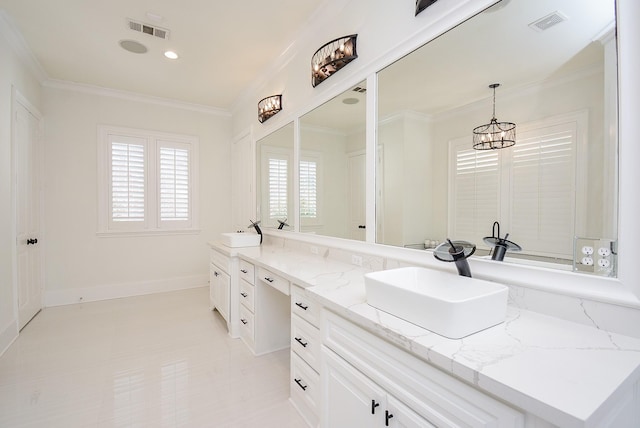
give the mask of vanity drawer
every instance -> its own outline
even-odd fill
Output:
[[[252,348],[254,341],[254,315],[246,308],[241,304],[239,309],[240,325],[240,335]]]
[[[291,288],[291,313],[299,316],[317,328],[319,324],[319,320],[320,306],[313,299],[306,296],[303,289],[294,284]]]
[[[210,261],[228,274],[230,271],[230,258],[227,256],[217,251],[212,249],[210,252]]]
[[[254,286],[250,284],[243,280],[240,280],[239,288],[239,292],[240,296],[239,299],[242,305],[243,305],[252,312],[254,312]]]
[[[321,346],[319,330],[296,315],[292,315],[291,320],[291,349],[300,357],[306,361],[310,367],[317,371],[320,363],[320,352]]]
[[[290,295],[290,285],[289,281],[277,275],[266,269],[259,267],[257,275],[257,279],[274,288],[282,293],[286,295]]]
[[[255,285],[255,279],[254,274],[255,270],[254,265],[244,260],[240,260],[239,265],[239,277],[246,281],[250,284]]]
[[[318,422],[318,412],[320,393],[320,380],[319,375],[294,353],[291,353],[291,367],[290,392],[291,398],[295,405],[303,416],[311,426],[317,426]]]

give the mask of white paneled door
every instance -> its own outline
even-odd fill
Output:
[[[16,93],[13,105],[14,114],[13,133],[14,172],[16,210],[15,214],[16,234],[16,257],[18,317],[19,328],[22,329],[40,310],[42,306],[41,245],[40,190],[40,168],[41,116],[25,101]]]

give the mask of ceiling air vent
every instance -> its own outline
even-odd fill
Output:
[[[558,24],[567,20],[567,16],[562,13],[558,11],[552,13],[529,24],[529,27],[536,31],[541,32],[546,30]]]
[[[352,89],[354,90],[352,91],[360,93],[364,93],[366,92],[366,88],[363,88],[358,86]]]
[[[138,32],[146,34],[160,38],[165,40],[169,40],[169,30],[130,19],[127,19],[127,27],[132,30]]]

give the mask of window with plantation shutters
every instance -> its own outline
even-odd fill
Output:
[[[189,231],[197,228],[196,208],[197,202],[197,162],[198,144],[197,139],[193,137],[127,128],[99,126],[98,168],[99,172],[99,234],[124,233],[165,233],[169,231]]]
[[[516,145],[508,149],[488,151],[476,151],[471,148],[471,138],[456,139],[449,143],[450,170],[449,179],[449,236],[474,242],[480,247],[486,247],[481,238],[491,235],[493,221],[500,221],[502,233],[509,232],[511,239],[523,247],[523,253],[540,256],[571,259],[573,251],[573,237],[580,234],[580,226],[575,224],[576,206],[583,206],[585,198],[584,190],[577,185],[578,178],[586,167],[584,155],[579,154],[580,141],[585,138],[587,123],[586,113],[580,112],[553,117],[532,123],[519,124]]]
[[[318,166],[316,161],[312,160],[301,160],[299,166],[300,200],[300,218],[313,219],[318,218],[318,202],[317,198],[318,192],[317,168]]]
[[[270,156],[268,160],[268,190],[269,194],[268,201],[269,205],[268,210],[270,219],[284,219],[288,217],[288,210],[287,203],[288,195],[287,191],[288,175],[288,160],[285,158],[278,158]]]
[[[110,185],[111,193],[110,217],[112,222],[145,222],[145,189],[146,185],[145,156],[146,140],[112,135],[109,142],[111,163]]]
[[[160,179],[159,183],[160,205],[160,221],[188,221],[190,214],[190,158],[188,148],[181,148],[169,146],[167,142],[159,142],[159,169]]]

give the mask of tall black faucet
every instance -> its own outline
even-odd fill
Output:
[[[460,276],[472,277],[469,264],[468,263],[467,258],[475,252],[476,248],[474,244],[464,241],[451,241],[448,237],[446,241],[439,245],[434,252],[434,257],[440,261],[449,262],[455,262],[456,267]]]

